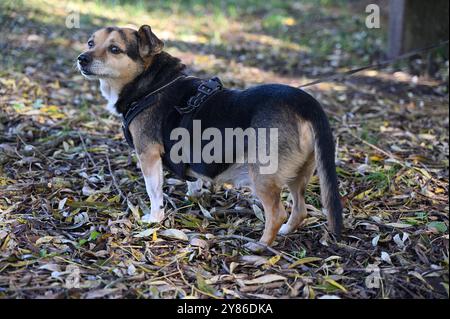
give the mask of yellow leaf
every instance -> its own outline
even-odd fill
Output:
[[[6,251],[6,248],[10,240],[10,236],[8,235],[4,240],[3,244],[0,248],[0,250],[5,251]]]
[[[277,256],[274,256],[268,260],[267,264],[272,265],[272,266],[276,264],[280,259],[282,257],[279,255],[275,255]]]
[[[431,179],[432,178],[430,174],[424,169],[418,167],[414,167],[415,170],[419,172],[428,179]]]
[[[0,177],[0,186],[7,186],[5,185],[10,184],[14,183],[14,181],[4,177]]]
[[[376,155],[372,155],[374,156],[370,156],[370,160],[373,162],[379,162],[384,160],[384,158]]]
[[[370,192],[374,189],[372,188],[369,189],[355,196],[354,198],[360,200],[364,199],[366,196],[370,194]]]
[[[291,264],[288,268],[293,268],[299,265],[305,264],[307,263],[311,263],[313,262],[322,260],[322,258],[316,257],[306,257],[301,259],[300,259]]]
[[[315,293],[312,287],[311,286],[307,287],[309,288],[309,299],[314,299],[315,297]]]
[[[338,283],[334,280],[330,278],[326,278],[325,281],[338,288],[344,292],[347,292],[347,289],[345,287]]]
[[[283,19],[283,24],[289,26],[291,26],[295,24],[295,20],[291,17],[288,17]]]
[[[119,203],[120,201],[120,195],[118,194],[112,197],[107,200],[109,202],[115,203]]]
[[[232,184],[224,183],[223,185],[223,189],[224,188],[227,190],[233,189],[233,185]]]
[[[152,235],[152,241],[155,242],[156,242],[158,238],[157,235],[157,231],[155,230]]]
[[[161,260],[155,260],[154,259],[153,264],[160,267],[164,267],[166,264],[163,260],[159,261]]]

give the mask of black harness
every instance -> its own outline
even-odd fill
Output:
[[[190,97],[185,105],[181,106],[173,106],[181,116],[181,120],[179,126],[189,130],[189,126],[193,118],[201,108],[204,103],[212,96],[223,89],[223,84],[217,76],[210,79],[203,81],[197,88],[196,94]],[[139,100],[130,103],[128,110],[123,116],[122,123],[122,127],[125,138],[128,144],[132,149],[134,146],[132,136],[129,130],[129,126],[135,117],[139,115],[143,111],[149,107],[157,103],[158,99],[157,93],[161,92],[161,91],[185,76],[180,76],[162,87],[150,93]],[[183,178],[186,178],[185,174],[184,163],[182,169],[175,169],[177,170],[176,174]],[[163,161],[171,161],[166,155]],[[173,167],[175,165],[168,165],[169,167]]]
[[[196,94],[188,99],[187,106],[174,106],[177,111],[183,116],[181,123],[182,124],[195,115],[205,101],[223,88],[223,84],[218,77],[214,77],[205,81],[204,81],[198,86]],[[157,102],[157,94],[167,87],[176,82],[176,81],[184,76],[177,78],[168,84],[150,93],[139,100],[130,103],[128,110],[123,116],[122,123],[122,127],[125,138],[128,144],[132,149],[134,147],[132,136],[129,130],[129,126],[135,117],[139,115],[143,111]],[[179,127],[187,128],[183,125]]]

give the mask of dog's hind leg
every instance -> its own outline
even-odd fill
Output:
[[[259,241],[261,243],[268,246],[271,245],[284,221],[286,220],[287,214],[281,201],[281,188],[272,176],[268,175],[260,175],[253,169],[251,169],[250,175],[253,181],[255,195],[262,201],[265,215],[265,226],[263,234]],[[264,249],[264,247],[255,243],[248,243],[245,247],[253,251],[260,251]]]
[[[306,204],[304,199],[306,188],[315,170],[315,166],[314,153],[312,153],[303,166],[299,171],[298,176],[293,180],[288,183],[288,187],[291,193],[293,200],[293,204],[291,213],[287,223],[283,224],[280,229],[279,234],[285,235],[299,228],[307,216]]]

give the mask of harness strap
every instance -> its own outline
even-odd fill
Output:
[[[203,103],[213,95],[223,88],[223,84],[218,77],[214,77],[201,83],[197,89],[197,93],[189,99],[186,106],[175,106],[175,108],[182,116],[180,127],[187,128],[187,124],[192,117],[193,113],[198,110]],[[178,77],[172,81],[158,89],[148,94],[138,101],[131,102],[127,112],[123,116],[122,127],[125,138],[128,144],[132,149],[134,147],[132,136],[129,130],[129,126],[135,117],[141,113],[144,110],[157,102],[157,93],[158,93],[181,78],[187,78],[184,74],[183,76]]]
[[[204,81],[197,87],[197,91],[195,95],[191,96],[185,106],[176,106],[174,107],[181,116],[180,121],[177,126],[191,131],[191,127],[195,116],[208,99],[224,88],[219,78],[215,77],[205,81]],[[123,117],[122,129],[126,140],[128,144],[131,148],[134,148],[133,139],[129,127],[134,118],[147,108],[150,107],[158,102],[158,93],[164,88],[168,86],[184,76],[181,76],[160,88],[148,94],[141,99],[130,104],[128,110]],[[191,180],[186,174],[188,163],[173,163],[169,156],[170,152],[166,152],[163,156],[163,161],[170,170],[181,178]]]
[[[125,115],[124,114],[123,120],[122,127],[125,138],[128,144],[132,148],[134,148],[134,145],[131,133],[129,129],[129,126],[135,117],[141,113],[145,109],[151,106],[157,102],[157,95],[148,95],[143,99],[138,102],[132,102],[129,109]]]
[[[122,129],[126,140],[128,144],[131,148],[134,148],[134,144],[132,138],[132,136],[129,130],[129,126],[134,118],[138,115],[145,109],[151,106],[157,102],[157,97],[156,93],[158,93],[164,89],[177,81],[182,78],[187,76],[183,75],[176,78],[163,86],[148,94],[141,99],[137,101],[132,102],[129,106],[128,111],[123,115],[122,124]]]

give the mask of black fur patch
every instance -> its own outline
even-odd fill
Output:
[[[118,28],[116,31],[118,32],[123,42],[127,43],[128,41],[125,33],[122,29]]]
[[[117,31],[123,42],[125,43],[126,47],[125,53],[133,60],[136,61],[141,60],[141,57],[139,53],[138,42],[138,35],[137,31],[133,32],[134,36],[132,39],[128,39],[125,32],[120,28],[116,27],[106,27],[105,29],[107,33],[110,33],[114,31]]]
[[[126,53],[131,59],[135,61],[139,60],[143,60],[142,59],[139,53],[138,40],[138,34],[136,30],[134,33],[133,31],[133,39],[130,39],[126,40]]]
[[[107,33],[112,33],[110,32],[114,31],[118,29],[115,27],[106,27],[106,29],[105,29]]]

